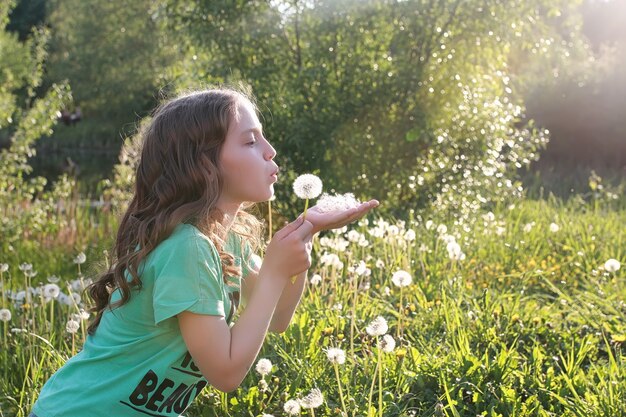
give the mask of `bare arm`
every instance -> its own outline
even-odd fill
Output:
[[[309,268],[311,262],[309,244],[312,237],[313,224],[300,218],[276,233],[267,250],[265,259],[258,274],[255,290],[251,293],[246,307],[235,324],[230,328],[223,316],[216,316],[197,314],[185,311],[178,314],[178,320],[181,333],[189,352],[198,368],[210,384],[222,391],[231,391],[237,388],[248,372],[262,345],[283,290],[290,281],[290,277],[301,273]]]
[[[287,328],[300,301],[306,282],[308,270],[297,275],[295,283],[290,282],[284,286],[270,323],[269,327],[269,331],[277,333],[283,333]],[[256,284],[258,280],[258,272],[251,270],[243,281],[242,288],[243,305],[247,307],[247,301],[255,290]]]

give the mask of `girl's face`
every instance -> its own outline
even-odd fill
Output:
[[[262,128],[253,106],[248,100],[240,99],[237,113],[232,120],[220,153],[220,170],[224,183],[223,191],[220,200],[227,204],[239,204],[245,201],[254,202],[268,201],[274,193],[273,184],[277,181],[277,177],[272,174],[278,171],[278,167],[273,161],[276,151],[263,135]]]

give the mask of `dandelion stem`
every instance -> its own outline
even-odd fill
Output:
[[[303,215],[303,221],[305,220],[306,216],[306,211],[307,213],[309,199],[307,198],[305,201],[305,207]]]
[[[396,330],[396,336],[399,338],[402,332],[402,324],[404,312],[403,303],[403,289],[401,285],[400,290],[399,315],[398,326]]]
[[[372,402],[373,391],[376,381],[376,375],[378,371],[380,363],[380,361],[377,361],[374,372],[374,377],[371,384],[368,399],[368,401],[367,416],[370,417],[371,404]],[[378,336],[377,338],[377,346],[378,344]]]
[[[379,387],[379,417],[383,417],[383,410],[382,389],[382,366],[381,362],[382,360],[382,356],[380,344],[380,340],[377,336],[378,365]]]
[[[272,236],[272,211],[271,200],[268,200],[268,221],[269,225],[268,229],[269,235],[269,239],[271,242]]]
[[[341,385],[338,367],[338,363],[333,363],[337,380],[338,387],[344,416],[347,417],[347,410],[345,405],[343,393]]]

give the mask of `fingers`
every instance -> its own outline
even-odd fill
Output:
[[[287,225],[274,234],[274,237],[279,239],[283,239],[288,236],[295,230],[299,228],[302,225],[303,221],[303,217],[301,214],[297,219]]]
[[[313,225],[309,220],[305,220],[299,227],[290,234],[294,238],[306,242],[312,239],[313,233]]]

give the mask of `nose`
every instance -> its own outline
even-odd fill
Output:
[[[268,160],[272,160],[276,155],[276,151],[273,147],[268,141],[267,143],[267,148],[265,152],[265,158]]]

